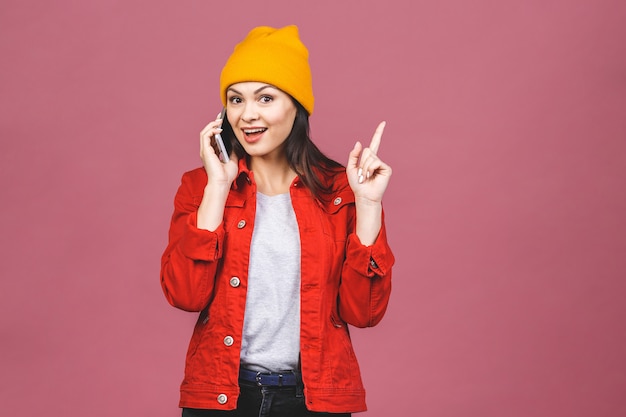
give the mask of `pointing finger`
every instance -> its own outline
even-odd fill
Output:
[[[383,132],[386,125],[386,124],[385,120],[378,125],[370,143],[369,147],[371,151],[375,154],[377,154],[380,144]]]

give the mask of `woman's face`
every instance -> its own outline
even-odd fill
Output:
[[[237,139],[247,153],[252,157],[280,156],[283,151],[283,145],[293,127],[297,111],[295,106],[290,96],[272,85],[259,82],[243,82],[231,85],[227,90],[227,117]]]

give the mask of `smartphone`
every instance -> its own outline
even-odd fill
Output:
[[[230,160],[224,141],[219,133],[214,135],[215,142],[213,146],[217,153],[219,158],[222,163],[226,163]],[[224,122],[226,115],[226,108],[224,107],[220,114],[220,119]]]

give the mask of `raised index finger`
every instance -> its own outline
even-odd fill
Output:
[[[369,148],[374,154],[377,154],[380,145],[383,132],[386,125],[386,124],[385,120],[378,125],[370,143]]]

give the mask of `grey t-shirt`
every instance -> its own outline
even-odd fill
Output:
[[[241,365],[246,368],[258,371],[277,371],[297,369],[300,347],[300,243],[298,226],[289,193],[272,196],[257,193],[255,224],[251,244],[247,295],[241,352]]]

